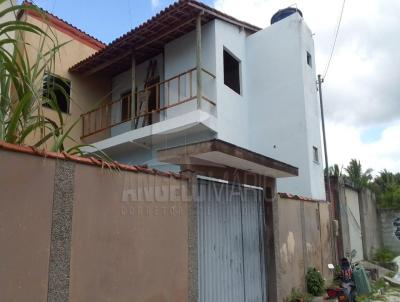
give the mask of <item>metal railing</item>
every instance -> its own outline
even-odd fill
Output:
[[[189,102],[197,98],[196,71],[196,67],[164,81],[159,82],[133,94],[130,93],[123,96],[118,100],[106,103],[95,109],[82,114],[82,139],[92,135],[99,133],[111,128],[130,121],[132,122],[132,129],[138,128],[153,124],[160,121],[160,115],[169,109]],[[202,73],[215,80],[215,75],[202,68]],[[217,105],[202,93],[202,99],[213,106]],[[133,95],[134,102],[131,101]]]

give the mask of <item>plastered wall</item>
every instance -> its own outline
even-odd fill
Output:
[[[118,171],[59,159],[52,159],[21,153],[0,150],[0,241],[0,301],[147,301],[188,301],[188,228],[187,207],[190,196],[187,190],[187,179],[170,176],[153,175],[139,172]]]
[[[329,216],[329,204],[324,202],[305,201],[299,200],[287,199],[279,197],[277,201],[278,225],[277,224],[278,242],[278,258],[277,269],[278,291],[278,301],[281,301],[290,294],[292,288],[296,288],[305,291],[306,286],[305,281],[305,275],[309,267],[316,267],[323,275],[328,280],[332,278],[331,274],[326,266],[332,262],[331,227]]]

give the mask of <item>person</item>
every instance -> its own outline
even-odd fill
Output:
[[[347,258],[342,258],[341,261],[341,278],[343,291],[347,298],[349,302],[351,302],[355,301],[354,285],[353,275],[351,265]]]

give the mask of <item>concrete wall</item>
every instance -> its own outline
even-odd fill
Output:
[[[55,172],[55,161],[14,153],[0,151],[0,186],[1,190],[0,207],[0,301],[46,301],[47,294],[50,247],[50,236],[52,220],[53,187]]]
[[[388,248],[399,253],[400,253],[400,210],[396,209],[379,209],[379,217],[381,229],[382,242],[383,246]]]
[[[343,257],[354,249],[357,251],[355,262],[362,259],[371,260],[376,250],[382,247],[382,237],[381,232],[380,219],[377,207],[375,195],[370,189],[363,189],[359,191],[349,185],[342,179],[333,178],[331,180],[332,195],[333,199],[332,201],[334,210],[333,217],[338,221],[339,225],[338,236],[335,241],[338,257]]]
[[[361,224],[360,211],[360,202],[358,191],[354,189],[349,187],[345,187],[345,196],[346,202],[344,205],[343,209],[347,215],[350,245],[350,251],[354,250],[358,251],[353,261],[359,261],[364,259],[363,239],[363,232]]]
[[[329,281],[332,277],[327,267],[328,263],[333,263],[332,247],[331,224],[329,211],[331,206],[327,203],[321,203],[310,201],[295,200],[280,197],[277,201],[278,225],[277,229],[278,235],[278,247],[279,251],[278,256],[277,270],[278,290],[278,301],[281,301],[290,294],[292,288],[298,288],[302,290],[306,289],[305,278],[306,271],[310,267],[316,267]]]
[[[382,239],[380,223],[376,201],[375,194],[368,189],[364,189],[359,193],[359,197],[361,201],[359,205],[360,207],[360,213],[361,223],[363,231],[363,243],[364,257],[369,260],[372,259],[376,250],[382,247]]]
[[[0,186],[2,193],[0,201],[0,301],[133,301],[188,301],[188,231],[187,202],[190,198],[187,191],[187,180],[138,172],[114,171],[63,160],[57,160],[0,150]]]
[[[75,177],[75,194],[72,229],[73,247],[71,257],[71,301],[157,301],[185,301],[187,297],[188,267],[187,242],[187,218],[186,203],[182,203],[180,197],[180,182],[173,179],[144,174],[122,173],[122,175],[113,175],[95,167],[77,166]],[[175,186],[176,192],[161,191]]]
[[[266,28],[248,37],[246,52],[248,68],[247,76],[248,90],[247,100],[249,108],[249,126],[250,146],[252,150],[288,163],[299,168],[299,177],[287,179],[278,180],[278,191],[286,192],[314,198],[324,200],[325,194],[323,175],[320,128],[320,118],[315,81],[314,47],[311,32],[298,13],[293,15]],[[313,161],[313,146],[318,147],[319,157],[319,162]],[[306,56],[307,50],[312,56],[312,68],[307,63]]]

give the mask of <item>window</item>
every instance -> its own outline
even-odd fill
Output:
[[[131,116],[131,92],[124,93],[126,94],[121,95],[121,121],[129,120]]]
[[[314,146],[313,147],[313,158],[314,162],[319,163],[319,159],[318,148]]]
[[[306,52],[307,56],[307,63],[311,68],[312,66],[312,56],[311,55],[308,51]]]
[[[229,87],[234,91],[239,94],[241,94],[240,75],[240,61],[239,61],[228,52],[229,51],[224,50],[223,54],[224,68],[224,84]]]
[[[61,112],[65,113],[69,113],[70,108],[70,85],[71,87],[70,81],[49,73],[45,73],[43,80],[43,96],[50,100],[55,100]],[[52,108],[48,100],[45,100],[43,106],[50,108]]]

